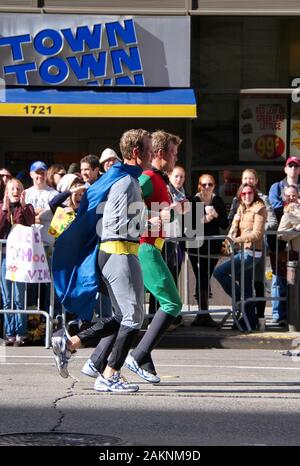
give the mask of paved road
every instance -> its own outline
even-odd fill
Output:
[[[80,369],[89,353],[89,349],[80,350],[71,366],[71,373],[79,380],[70,378],[66,380],[59,377],[53,364],[50,350],[40,348],[9,348],[0,358],[0,433],[14,433],[42,432],[63,433],[72,432],[114,437],[116,442],[133,445],[296,445],[300,445],[300,362],[271,350],[227,350],[217,349],[205,350],[159,349],[153,353],[162,382],[156,386],[141,381],[139,393],[129,395],[99,394],[93,390],[93,380],[80,374]],[[124,374],[133,381],[140,380],[125,369]]]

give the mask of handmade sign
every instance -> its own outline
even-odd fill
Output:
[[[75,213],[73,210],[67,211],[61,207],[58,207],[56,210],[52,220],[49,228],[48,233],[56,238],[66,229],[75,218]]]
[[[40,228],[34,226],[30,227],[17,224],[13,227],[7,239],[6,252],[6,279],[17,282],[34,283],[44,283],[51,282],[51,277],[45,251],[41,237]]]

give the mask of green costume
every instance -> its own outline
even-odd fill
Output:
[[[161,231],[154,237],[146,233],[141,237],[138,255],[142,270],[145,287],[150,291],[160,304],[160,309],[171,316],[176,317],[180,313],[182,306],[182,302],[180,297],[173,277],[167,265],[162,256],[161,251],[164,242],[163,237],[163,232]],[[167,180],[161,171],[152,168],[152,169],[144,171],[139,180],[142,189],[144,200],[148,209],[154,211],[159,203],[165,203],[170,206],[171,200],[167,187]]]

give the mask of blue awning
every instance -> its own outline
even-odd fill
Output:
[[[22,116],[45,117],[101,117],[114,118],[118,117],[125,118],[196,118],[196,101],[193,89],[149,89],[145,88],[127,91],[115,89],[110,90],[67,88],[8,88],[3,90],[0,100],[0,116]]]

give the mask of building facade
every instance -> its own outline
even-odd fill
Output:
[[[195,192],[198,174],[205,172],[213,173],[219,186],[225,186],[224,194],[229,202],[239,182],[241,171],[250,166],[258,170],[261,190],[267,191],[271,183],[281,178],[285,157],[300,154],[300,108],[295,90],[300,72],[300,5],[298,1],[244,0],[151,0],[111,0],[107,1],[89,0],[83,2],[79,0],[3,0],[0,7],[0,17],[21,18],[43,18],[45,28],[64,30],[82,26],[83,19],[101,18],[100,24],[134,19],[142,59],[143,81],[138,81],[140,72],[138,63],[126,70],[131,82],[130,86],[104,80],[112,77],[102,76],[96,92],[91,82],[85,94],[93,101],[93,93],[115,94],[127,93],[131,101],[105,101],[110,107],[108,113],[94,114],[88,109],[89,99],[84,100],[85,107],[71,108],[60,115],[30,114],[32,101],[20,96],[25,114],[9,108],[0,107],[0,163],[16,172],[27,167],[30,160],[42,158],[49,163],[62,162],[66,165],[81,158],[84,153],[100,153],[106,147],[118,148],[116,144],[121,133],[128,128],[142,126],[152,130],[162,128],[180,135],[184,141],[179,158],[188,171],[187,186],[189,192]],[[45,83],[38,81],[19,85],[13,81],[17,76],[14,68],[6,68],[7,74],[3,76],[4,58],[12,44],[0,43],[0,54],[2,77],[9,88],[10,104],[16,104],[15,97],[11,92],[21,88],[37,93],[42,91]],[[29,25],[29,33],[37,53],[53,48],[47,59],[60,58],[59,43],[55,49],[55,38],[37,34],[44,28],[38,30]],[[129,105],[138,93],[142,95],[132,103],[141,106],[140,113],[118,113],[117,105]],[[46,83],[47,90],[66,95],[68,83],[57,80],[54,84]],[[47,107],[58,102],[53,95],[48,99],[33,101]],[[15,63],[5,61],[5,67],[20,64],[20,57],[16,56]],[[51,67],[44,67],[44,76],[51,78]],[[77,83],[71,80],[68,87],[75,92]],[[32,76],[32,72],[20,73],[18,77]],[[163,112],[169,104],[173,106],[169,114]],[[66,23],[68,16],[75,18],[75,22]],[[191,90],[196,97],[194,102],[191,94],[184,93]],[[102,108],[104,101],[100,99],[98,109]],[[165,56],[159,62],[155,61],[158,56]],[[130,44],[125,42],[127,55]],[[121,77],[116,65],[115,74]],[[145,19],[152,26],[146,27]]]

